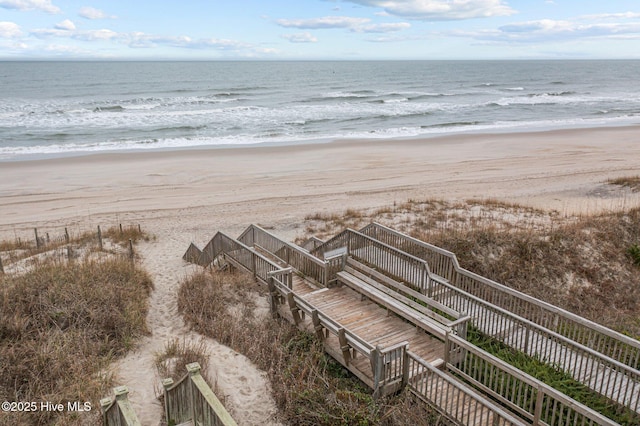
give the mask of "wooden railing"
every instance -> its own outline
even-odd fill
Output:
[[[557,333],[461,290],[444,281],[434,278],[431,282],[433,286],[435,299],[460,312],[465,312],[471,316],[473,325],[483,333],[513,348],[547,363],[553,364],[571,375],[578,381],[588,386],[596,392],[636,412],[640,411],[640,372]]]
[[[250,225],[240,236],[237,240],[248,246],[258,246],[284,261],[306,277],[310,278],[323,286],[327,286],[329,281],[327,276],[326,263],[319,259],[300,247],[282,240],[257,225]]]
[[[223,255],[237,267],[240,267],[250,272],[264,283],[267,283],[271,271],[282,269],[276,264],[250,247],[218,231],[202,251],[202,254],[198,263],[204,266],[210,264],[218,255]]]
[[[192,242],[183,256],[182,259],[190,263],[200,264],[201,259],[204,260],[202,255],[202,251],[194,244]],[[207,266],[205,265],[199,265],[202,266]]]
[[[126,386],[120,386],[113,389],[114,397],[112,398],[105,398],[100,401],[103,415],[103,426],[142,426],[128,400],[128,390]]]
[[[365,264],[374,265],[378,269],[383,270],[388,274],[401,280],[410,285],[415,289],[422,292],[429,286],[430,271],[427,262],[373,238],[348,228],[315,250],[312,254],[321,257],[334,250],[345,247],[349,256]]]
[[[222,426],[235,426],[236,423],[215,395],[200,373],[201,366],[197,363],[187,364],[187,373],[177,384],[171,379],[163,379],[165,413],[167,424],[178,424],[191,421],[193,425]]]
[[[397,277],[426,296],[456,311],[470,315],[474,326],[484,333],[514,348],[534,357],[538,357],[545,362],[553,363],[572,375],[577,380],[604,396],[634,411],[640,411],[640,371],[545,327],[544,325],[524,318],[517,314],[467,292],[440,276],[432,273],[429,277],[422,277],[418,272],[422,267],[424,271],[430,272],[424,260],[402,253],[399,249],[352,230],[345,230],[319,248],[317,255],[346,246],[350,256],[357,260],[374,265],[385,274]],[[393,266],[394,261],[399,263],[403,266]]]
[[[407,351],[407,384],[410,391],[446,415],[452,418],[460,424],[468,425],[519,426],[524,426],[529,424],[496,405],[456,379],[450,376],[428,363],[412,352]]]
[[[430,267],[431,272],[445,279],[453,285],[492,304],[503,308],[605,355],[636,370],[640,369],[640,341],[621,334],[601,325],[523,293],[469,271],[460,267],[455,254],[376,223],[372,223],[363,228],[361,232],[378,240],[427,261]],[[321,250],[322,246],[315,250]]]
[[[436,406],[444,414],[466,424],[483,424],[525,426],[525,424],[481,396],[473,390],[445,374],[408,350],[408,342],[403,342],[384,348],[374,347],[299,296],[282,280],[280,271],[275,271],[272,275],[269,285],[272,300],[280,300],[280,304],[287,303],[295,324],[302,328],[309,328],[304,322],[310,319],[312,328],[321,341],[326,342],[331,336],[338,339],[339,350],[334,349],[331,345],[325,344],[325,350],[335,358],[340,361],[351,371],[374,390],[374,397],[380,397],[396,392],[408,385],[410,390],[426,402]],[[366,358],[371,369],[372,377],[353,367],[352,362],[357,356]],[[464,423],[467,419],[480,420],[485,418],[496,420],[489,423]],[[276,311],[278,302],[272,302],[272,309]],[[446,398],[454,396],[447,404]]]
[[[282,277],[286,276],[286,271],[275,271],[270,275],[269,286],[272,313],[277,314],[278,306],[286,303],[296,325],[302,328],[306,328],[304,321],[311,321],[311,325],[316,335],[321,341],[326,342],[330,335],[338,339],[340,350],[336,351],[332,346],[324,344],[325,350],[337,360],[341,360],[344,365],[365,383],[375,390],[381,385],[361,371],[351,366],[351,362],[358,354],[371,362],[371,368],[375,368],[372,359],[375,348],[355,334],[335,321],[321,310],[311,304],[294,292]]]
[[[450,335],[446,339],[445,359],[446,369],[462,378],[508,407],[519,415],[527,419],[534,425],[597,425],[616,426],[616,422],[596,412],[553,388],[456,336]]]

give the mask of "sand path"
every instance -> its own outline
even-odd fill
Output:
[[[196,333],[189,331],[178,313],[177,300],[177,292],[180,280],[187,275],[191,266],[187,266],[180,257],[188,243],[181,234],[165,229],[160,229],[156,241],[140,243],[137,249],[142,259],[142,263],[152,276],[155,288],[150,297],[147,322],[152,334],[142,339],[138,346],[131,354],[114,365],[120,383],[127,385],[130,391],[129,398],[140,420],[143,425],[159,425],[163,408],[156,398],[162,388],[154,364],[155,355],[163,350],[166,343],[174,339],[184,340],[188,342],[203,342],[210,356],[209,363],[209,384],[218,388],[223,394],[227,408],[240,425],[275,424],[272,420],[276,411],[275,404],[270,395],[269,384],[265,373],[259,370],[245,357],[211,339],[206,339]]]

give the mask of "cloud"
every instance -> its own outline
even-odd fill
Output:
[[[108,15],[102,10],[91,7],[83,7],[79,10],[78,15],[86,19],[92,20],[107,19],[113,19],[116,17]]]
[[[277,24],[286,28],[311,29],[323,29],[346,28],[351,28],[371,22],[369,18],[358,18],[342,16],[326,16],[326,17],[306,19],[296,19],[292,20],[286,19],[280,19],[276,21]]]
[[[304,19],[296,19],[292,20],[284,19],[277,20],[276,23],[281,26],[287,28],[310,29],[347,29],[353,32],[364,33],[384,33],[398,31],[410,28],[412,26],[408,23],[388,23],[372,24],[370,18],[357,18],[341,16],[327,16],[327,17]]]
[[[37,10],[47,12],[47,13],[56,14],[62,12],[59,8],[53,5],[50,0],[0,0],[0,7],[7,9],[13,9],[21,11],[30,11]]]
[[[292,34],[286,35],[281,36],[293,43],[314,43],[318,41],[316,37],[311,34],[307,32],[302,33]]]
[[[8,39],[20,37],[22,33],[19,26],[12,22],[4,21],[0,21],[0,38],[6,38]]]
[[[360,32],[371,33],[386,33],[399,31],[410,28],[412,24],[406,23],[382,23],[380,24],[375,24],[367,25],[360,27]]]
[[[440,21],[459,20],[500,16],[508,16],[517,12],[505,4],[500,0],[342,0],[365,6],[382,8],[386,12],[392,15],[399,16],[410,19],[430,21]]]
[[[70,31],[74,31],[76,28],[75,24],[74,24],[71,20],[67,19],[55,25],[54,28],[60,30]]]
[[[523,43],[553,41],[566,41],[580,39],[594,39],[598,38],[619,39],[640,39],[640,13],[627,13],[580,16],[572,19],[560,20],[546,19],[518,22],[502,26],[496,29],[468,32],[456,31],[448,34],[461,37],[468,37],[480,40],[500,42],[519,42]]]

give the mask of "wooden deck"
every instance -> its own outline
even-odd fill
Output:
[[[326,351],[372,389],[375,398],[406,388],[460,425],[496,425],[581,424],[614,426],[616,423],[466,341],[467,324],[471,321],[476,328],[518,350],[553,364],[563,366],[579,380],[618,403],[638,412],[638,370],[607,357],[568,338],[452,285],[443,275],[432,273],[424,260],[356,231],[346,230],[327,242],[322,260],[299,247],[281,240],[258,226],[252,225],[236,240],[218,232],[203,251],[191,246],[185,255],[205,267],[220,256],[236,267],[247,271],[268,286],[272,313],[284,317],[300,328],[313,333],[322,341]]]
[[[433,363],[442,359],[444,351],[444,342],[413,325],[345,286],[317,289],[301,278],[296,276],[293,281],[293,291],[299,294],[313,306],[332,318],[343,327],[355,334],[374,347],[379,346],[383,348],[389,347],[406,341],[410,350],[428,362]]]

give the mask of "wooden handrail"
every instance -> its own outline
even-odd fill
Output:
[[[408,386],[412,393],[433,405],[458,422],[465,424],[517,426],[525,426],[529,424],[499,406],[480,395],[476,391],[436,368],[411,351],[408,351]],[[463,396],[457,399],[459,403],[458,407],[464,407],[469,406],[469,412],[473,412],[473,415],[465,414],[464,410],[458,410],[454,412],[447,412],[437,399],[444,395],[444,399],[453,394],[448,389],[454,389]],[[438,385],[447,388],[438,391]],[[488,422],[491,416],[493,421]]]
[[[468,359],[469,354],[485,361],[493,368],[507,374],[511,381],[517,381],[527,385],[538,393],[542,393],[549,402],[546,404],[551,404],[566,416],[572,416],[564,411],[572,411],[596,424],[606,426],[616,426],[617,423],[562,393],[552,387],[473,345],[465,340],[453,335],[447,335],[446,351],[457,352],[460,347],[464,354],[457,363],[447,362],[446,367],[449,371],[461,374],[464,378],[470,380],[489,392],[492,396],[506,403],[512,408],[517,409],[522,414],[527,414],[534,424],[541,424],[541,408],[534,406],[524,407],[515,403],[514,401],[523,401],[527,398],[522,396],[523,386],[511,384],[508,389],[504,388],[499,380],[494,380],[497,373],[490,371],[483,371],[482,377],[475,377],[473,370],[479,365]],[[542,404],[543,398],[537,398],[536,404]],[[507,390],[511,398],[504,396]],[[519,390],[515,394],[512,392],[514,388]],[[493,387],[500,385],[500,389]],[[530,391],[529,396],[534,394]]]
[[[103,414],[103,426],[142,426],[136,415],[128,399],[128,388],[125,386],[119,386],[114,388],[113,387],[114,398],[105,398],[100,401]]]
[[[640,341],[624,335],[592,321],[583,318],[573,313],[484,277],[460,267],[456,254],[412,237],[375,222],[364,227],[362,233],[374,233],[382,232],[396,237],[406,244],[436,252],[450,260],[454,273],[480,283],[486,288],[491,288],[516,299],[524,301],[545,311],[570,321],[571,325],[566,327],[559,326],[555,329],[562,332],[566,330],[568,335],[571,328],[582,327],[631,347],[635,349],[635,357],[621,349],[617,351],[613,350],[603,353],[607,356],[635,368],[640,362]],[[600,345],[596,340],[590,345],[590,339],[586,338],[581,342],[597,351]],[[459,286],[458,280],[454,276],[448,277],[442,276],[454,285]],[[385,241],[389,241],[388,237]]]
[[[215,395],[200,373],[201,369],[200,365],[196,362],[186,365],[187,373],[175,384],[172,379],[163,379],[165,412],[167,422],[182,423],[190,421],[194,424],[229,426],[237,426],[235,421]]]

